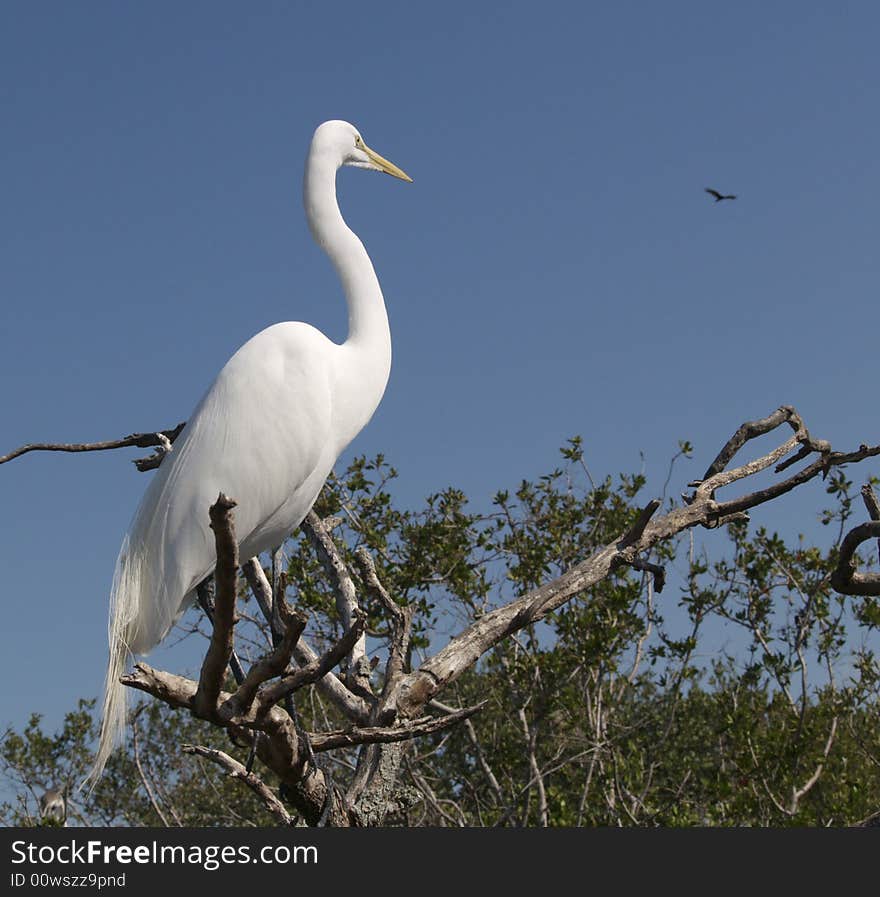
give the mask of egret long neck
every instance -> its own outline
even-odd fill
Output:
[[[391,345],[389,325],[382,291],[371,261],[360,239],[346,224],[339,209],[336,196],[336,165],[313,152],[307,163],[304,182],[304,203],[307,219],[314,239],[330,258],[340,278],[348,306],[349,334],[342,348],[344,361],[340,373],[350,404],[345,417],[359,430],[370,417],[381,399],[389,376],[391,360]]]

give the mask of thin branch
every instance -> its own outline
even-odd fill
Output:
[[[320,679],[340,663],[363,633],[366,623],[366,617],[358,612],[352,627],[329,649],[316,661],[285,676],[272,685],[265,688],[259,693],[256,703],[258,714],[264,712],[264,708],[274,704],[285,696]]]
[[[795,409],[790,406],[782,406],[765,418],[742,424],[721,450],[707,470],[703,477],[703,481],[708,480],[725,469],[732,459],[747,442],[774,430],[783,423],[787,423],[796,433],[801,432],[806,433],[806,429]]]
[[[477,760],[494,794],[499,805],[505,806],[504,796],[500,785],[491,767],[487,761],[477,736],[475,728],[470,718],[466,718],[464,722],[465,730],[476,754]],[[443,703],[434,698],[429,704],[447,714],[457,713],[457,709]]]
[[[520,706],[518,710],[518,716],[521,724],[526,745],[529,767],[532,773],[530,783],[536,784],[538,795],[538,804],[539,818],[541,827],[547,827],[549,819],[548,807],[544,780],[537,762],[536,752],[537,742],[537,729],[529,726],[524,706]]]
[[[273,644],[281,635],[280,629],[274,613],[274,599],[271,586],[257,557],[252,557],[243,564],[241,569],[247,581],[264,617],[270,628]]]
[[[91,443],[38,443],[26,444],[11,452],[0,457],[0,465],[32,451],[52,451],[73,453],[109,450],[128,447],[137,447],[142,448],[157,447],[158,451],[148,458],[134,461],[139,470],[148,470],[159,466],[164,455],[171,450],[171,445],[185,426],[185,422],[182,422],[172,429],[147,433],[134,433],[121,439]]]
[[[321,733],[310,733],[309,737],[314,750],[318,752],[364,744],[385,744],[403,741],[445,730],[470,717],[484,707],[487,702],[483,701],[476,705],[454,712],[442,717],[426,717],[405,722],[398,726],[391,727],[373,726]]]
[[[347,718],[356,723],[367,723],[371,709],[363,698],[352,693],[342,681],[333,673],[328,671],[316,684],[322,695],[334,704]],[[275,618],[272,590],[264,570],[256,558],[251,558],[243,565],[242,570],[257,601],[273,632],[273,639],[280,638],[280,631],[275,630],[279,623]],[[318,662],[318,656],[304,638],[300,637],[294,645],[293,656],[302,668]]]
[[[170,823],[160,807],[141,763],[139,746],[137,713],[132,720],[132,731],[133,751],[136,768],[149,800],[155,812],[165,827],[170,827]]]
[[[385,670],[385,681],[382,694],[382,703],[385,704],[406,664],[410,640],[413,611],[411,607],[398,605],[390,596],[378,577],[372,557],[364,546],[360,546],[355,553],[362,578],[367,589],[384,607],[392,618],[392,634],[390,651]]]
[[[281,675],[287,669],[295,645],[307,625],[308,617],[303,611],[291,612],[285,608],[282,612],[286,619],[286,631],[274,650],[252,665],[246,677],[237,690],[234,697],[242,714],[246,713],[250,708],[261,685],[271,679]]]
[[[359,614],[356,590],[349,569],[320,517],[312,509],[301,523],[301,528],[309,538],[321,563],[331,582],[336,602],[337,611],[345,632],[351,630]],[[363,634],[352,644],[348,664],[348,675],[349,683],[356,688],[357,692],[370,694],[369,678],[370,670],[366,657],[366,640]]]
[[[820,777],[834,742],[836,734],[838,722],[838,717],[834,715],[826,743],[823,752],[822,760],[817,765],[813,773],[800,789],[792,788],[792,798],[789,810],[790,815],[794,816],[797,811],[800,800],[812,789]]]
[[[206,747],[186,744],[182,747],[183,753],[198,755],[211,760],[226,770],[230,777],[240,780],[255,793],[269,813],[283,825],[290,826],[295,825],[296,817],[288,813],[283,804],[261,778],[254,773],[247,770],[241,763],[222,751]]]

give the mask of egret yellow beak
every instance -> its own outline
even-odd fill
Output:
[[[361,145],[363,150],[378,169],[390,175],[408,182],[413,183],[412,179],[403,171],[391,162],[380,155],[365,145]]]

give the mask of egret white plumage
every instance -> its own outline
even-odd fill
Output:
[[[280,545],[308,513],[340,453],[371,418],[382,397],[390,373],[391,339],[383,295],[369,256],[359,238],[346,225],[336,200],[336,173],[344,165],[379,171],[410,182],[403,171],[366,146],[356,127],[344,121],[328,121],[315,130],[306,164],[302,198],[312,236],[332,261],[341,280],[349,311],[349,333],[343,344],[334,343],[313,326],[299,322],[276,323],[250,339],[228,361],[194,411],[146,491],[120,549],[112,587],[109,632],[110,653],[104,699],[100,744],[91,777],[95,781],[125,730],[125,687],[118,681],[131,654],[145,654],[159,644],[195,597],[196,587],[213,571],[216,556],[207,510],[221,491],[237,499],[236,528],[243,560]]]

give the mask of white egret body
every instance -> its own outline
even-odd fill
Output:
[[[408,175],[367,147],[354,127],[339,120],[319,125],[312,140],[304,177],[304,207],[312,234],[331,259],[341,279],[349,310],[349,337],[339,346],[307,323],[279,322],[251,338],[227,363],[196,408],[147,489],[119,552],[112,591],[109,630],[110,654],[104,700],[101,738],[92,778],[96,779],[125,729],[125,687],[118,681],[131,654],[146,654],[162,640],[195,597],[195,589],[215,568],[214,540],[207,511],[221,491],[237,500],[236,527],[242,560],[279,546],[306,516],[340,453],[370,419],[381,399],[390,373],[391,341],[383,295],[370,258],[358,237],[346,226],[336,202],[335,175],[342,164],[381,171],[409,181]]]

